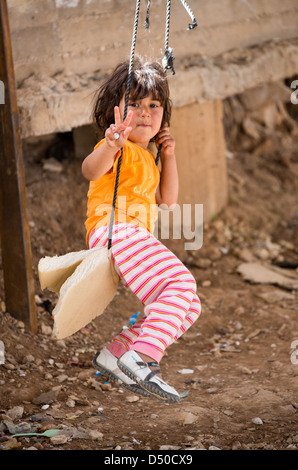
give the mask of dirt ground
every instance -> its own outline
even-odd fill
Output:
[[[229,200],[225,209],[204,226],[204,241],[201,250],[184,252],[183,241],[171,240],[166,243],[185,263],[196,278],[202,305],[202,316],[180,340],[169,348],[161,363],[163,377],[181,393],[188,392],[179,404],[165,404],[155,399],[143,398],[104,381],[90,364],[94,354],[109,342],[131,315],[142,309],[137,299],[122,285],[104,314],[72,337],[57,342],[50,337],[53,321],[51,313],[58,297],[48,291],[41,291],[38,283],[37,266],[40,257],[84,249],[84,225],[87,184],[80,174],[80,162],[61,150],[60,157],[50,169],[44,164],[51,162],[42,158],[30,148],[25,150],[28,208],[32,242],[39,330],[36,336],[6,312],[2,279],[0,288],[1,308],[1,338],[5,347],[5,362],[0,368],[0,448],[50,450],[171,450],[212,449],[229,450],[298,449],[297,413],[298,333],[297,315],[298,311],[297,290],[288,285],[264,279],[261,283],[246,280],[237,270],[240,264],[251,262],[277,268],[285,273],[286,280],[297,282],[298,203],[297,199],[298,173],[298,134],[281,123],[280,128],[267,131],[254,138],[239,125],[228,143]],[[48,429],[59,429],[61,433],[52,438],[37,436],[12,438],[13,433],[42,432]],[[226,131],[230,134],[232,123],[226,120]]]

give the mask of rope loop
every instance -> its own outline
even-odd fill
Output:
[[[195,29],[193,28],[197,27],[197,22],[193,13],[191,9],[186,1],[187,0],[181,0],[181,2],[184,7],[188,13],[191,18],[192,22],[192,23],[188,25],[188,30]]]

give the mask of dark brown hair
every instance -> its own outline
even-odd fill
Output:
[[[161,65],[157,62],[151,62],[140,56],[136,56],[134,60],[130,89],[130,100],[142,99],[146,97],[151,93],[154,100],[159,100],[164,110],[161,127],[170,124],[172,104],[169,95],[169,88],[166,74]],[[103,135],[108,127],[114,122],[114,107],[118,106],[127,88],[127,84],[129,67],[129,60],[119,64],[101,86],[97,93],[96,100],[93,111],[93,119],[99,133]]]

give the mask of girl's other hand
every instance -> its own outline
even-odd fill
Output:
[[[169,127],[163,127],[159,132],[156,137],[155,141],[158,149],[160,144],[162,144],[161,155],[161,157],[170,157],[175,156],[175,141],[173,137],[171,136]]]
[[[119,150],[125,143],[128,138],[131,131],[133,127],[129,126],[132,116],[132,111],[129,111],[125,120],[122,122],[119,108],[117,105],[114,109],[115,124],[111,124],[111,126],[106,130],[105,135],[106,141],[108,145],[112,148]],[[115,140],[114,132],[119,134],[119,138]]]

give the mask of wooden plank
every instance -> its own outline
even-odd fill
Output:
[[[5,293],[6,309],[11,315],[25,323],[33,332],[37,332],[37,324],[34,291],[34,285],[29,227],[26,212],[26,196],[22,147],[20,133],[13,64],[7,6],[6,0],[0,0],[0,80],[4,83],[5,97],[5,103],[0,105],[0,231]]]

